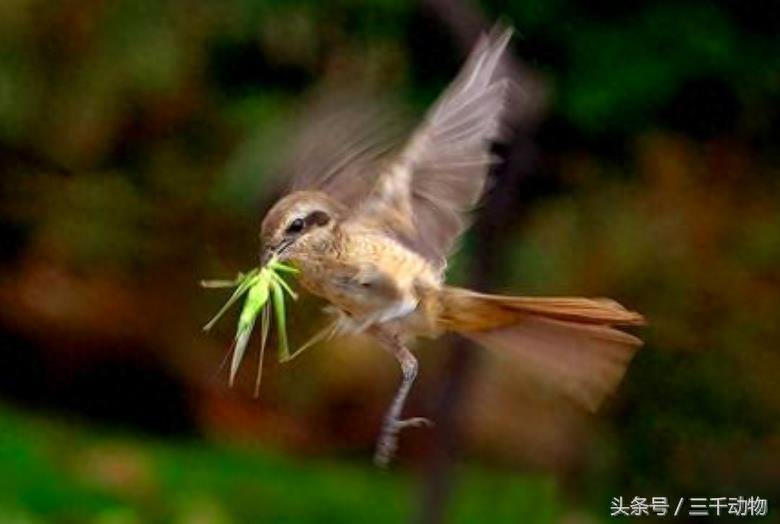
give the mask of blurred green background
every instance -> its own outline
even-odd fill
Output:
[[[534,146],[532,167],[511,195],[516,212],[489,227],[505,247],[496,256],[492,290],[613,297],[647,315],[646,341],[619,391],[597,417],[584,417],[535,396],[489,355],[479,350],[463,403],[455,413],[461,433],[450,496],[441,510],[447,522],[607,522],[611,496],[761,496],[769,499],[770,522],[780,501],[780,264],[780,3],[767,1],[457,1],[65,0],[2,0],[0,18],[0,523],[80,523],[407,522],[419,520],[437,433],[411,430],[404,435],[398,464],[386,473],[369,464],[375,433],[399,377],[394,361],[364,340],[341,341],[317,348],[288,366],[267,364],[260,400],[252,400],[252,368],[232,391],[218,370],[231,336],[231,320],[206,336],[199,329],[225,297],[196,287],[201,277],[228,277],[256,263],[258,222],[277,191],[281,152],[305,119],[313,93],[359,86],[403,101],[420,114],[458,69],[470,27],[501,17],[518,28],[512,52],[526,67],[545,102],[524,129]],[[448,342],[420,345],[421,377],[408,406],[415,415],[431,413],[449,369]],[[291,313],[292,339],[302,342],[318,305],[303,303]],[[478,239],[471,233],[454,263],[453,279],[465,281]]]

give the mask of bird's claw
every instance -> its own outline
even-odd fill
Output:
[[[422,417],[414,417],[408,419],[396,421],[396,425],[398,430],[409,427],[426,427],[430,428],[434,426],[434,423],[430,419]]]
[[[381,434],[377,444],[374,456],[374,463],[380,467],[387,467],[394,456],[398,446],[398,435],[402,429],[410,427],[433,427],[434,423],[429,419],[422,417],[415,417],[401,420],[397,419],[387,420],[383,426]]]

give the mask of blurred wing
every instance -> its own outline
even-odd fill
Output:
[[[467,214],[483,193],[488,171],[495,158],[490,153],[491,142],[500,138],[502,128],[500,119],[510,84],[509,78],[498,73],[503,69],[502,57],[511,36],[511,29],[495,30],[481,38],[457,77],[431,109],[393,163],[383,171],[369,197],[356,212],[353,221],[364,226],[388,231],[430,260],[440,271],[446,267],[446,260],[458,236],[468,225]]]
[[[400,119],[386,106],[382,106],[362,95],[343,95],[320,102],[305,112],[306,117],[291,147],[292,152],[286,163],[286,171],[292,181],[290,190],[317,190],[322,191],[348,207],[352,207],[369,194],[379,174],[379,163],[400,143],[401,131]]]

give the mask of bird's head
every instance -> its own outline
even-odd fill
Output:
[[[262,223],[261,234],[262,249],[261,256],[261,265],[264,265],[275,255],[279,261],[290,260],[307,254],[309,250],[316,249],[332,238],[333,230],[345,211],[342,205],[322,192],[316,191],[298,191],[288,195],[275,204],[266,215]]]

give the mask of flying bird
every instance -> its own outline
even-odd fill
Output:
[[[518,354],[523,365],[539,374],[576,402],[593,411],[616,386],[641,341],[615,327],[641,325],[644,317],[609,299],[561,298],[492,295],[445,285],[446,264],[459,236],[468,227],[470,211],[482,196],[490,167],[496,162],[490,146],[506,136],[505,110],[513,84],[507,73],[506,52],[512,29],[496,28],[479,39],[460,72],[401,146],[393,150],[380,136],[381,129],[357,129],[337,122],[322,122],[332,148],[308,145],[298,154],[299,165],[292,177],[291,191],[270,209],[261,224],[261,261],[290,261],[300,270],[299,281],[306,290],[328,301],[336,315],[331,332],[368,334],[397,359],[402,373],[401,384],[385,415],[373,460],[386,466],[396,451],[399,432],[406,427],[430,424],[422,417],[402,418],[404,405],[418,371],[418,362],[408,346],[417,337],[435,338],[452,331],[493,349]]]

